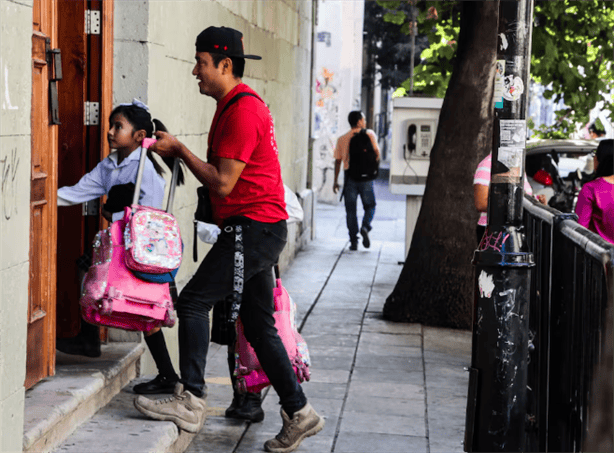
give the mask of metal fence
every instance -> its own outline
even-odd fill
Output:
[[[529,324],[531,343],[529,347],[527,415],[527,451],[552,452],[557,451],[573,452],[580,451],[585,440],[590,420],[588,410],[592,395],[593,372],[601,359],[606,316],[613,316],[608,310],[608,300],[614,299],[614,246],[579,225],[574,214],[565,214],[525,197],[523,218],[529,249],[533,252],[536,266],[532,269]]]

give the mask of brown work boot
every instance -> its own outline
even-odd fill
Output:
[[[134,405],[140,412],[149,417],[156,420],[167,421],[172,421],[180,428],[188,432],[194,433],[198,432],[205,420],[205,400],[195,396],[190,392],[183,389],[183,384],[177,382],[173,396],[166,398],[154,400],[141,396],[137,397],[134,401]]]
[[[325,422],[323,418],[319,416],[308,402],[302,409],[294,413],[291,420],[282,408],[281,413],[283,426],[280,432],[276,437],[265,442],[264,447],[266,452],[283,453],[294,451],[300,444],[304,438],[315,435],[323,429]]]

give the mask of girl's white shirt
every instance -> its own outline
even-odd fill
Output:
[[[129,183],[135,183],[142,147],[134,151],[118,165],[117,151],[112,153],[98,164],[93,170],[82,177],[76,185],[59,188],[57,195],[57,206],[68,206],[83,203],[106,195],[113,186]],[[157,173],[151,161],[146,158],[139,200],[139,205],[161,208],[163,202],[165,186],[165,179]],[[119,212],[112,215],[112,220],[115,221],[123,217],[123,213]]]

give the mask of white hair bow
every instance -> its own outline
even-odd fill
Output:
[[[132,102],[130,103],[122,103],[118,105],[123,106],[128,106],[133,105],[137,107],[141,108],[147,111],[149,111],[149,107],[137,98],[133,98]]]

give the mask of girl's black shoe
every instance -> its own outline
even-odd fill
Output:
[[[139,384],[138,384],[133,387],[133,391],[138,394],[174,394],[175,385],[178,381],[177,377],[172,379],[159,375],[153,380]]]
[[[248,420],[252,422],[261,422],[264,418],[264,412],[261,407],[262,401],[261,394],[259,391],[258,393],[234,394],[232,403],[225,412],[225,417],[244,420]]]

